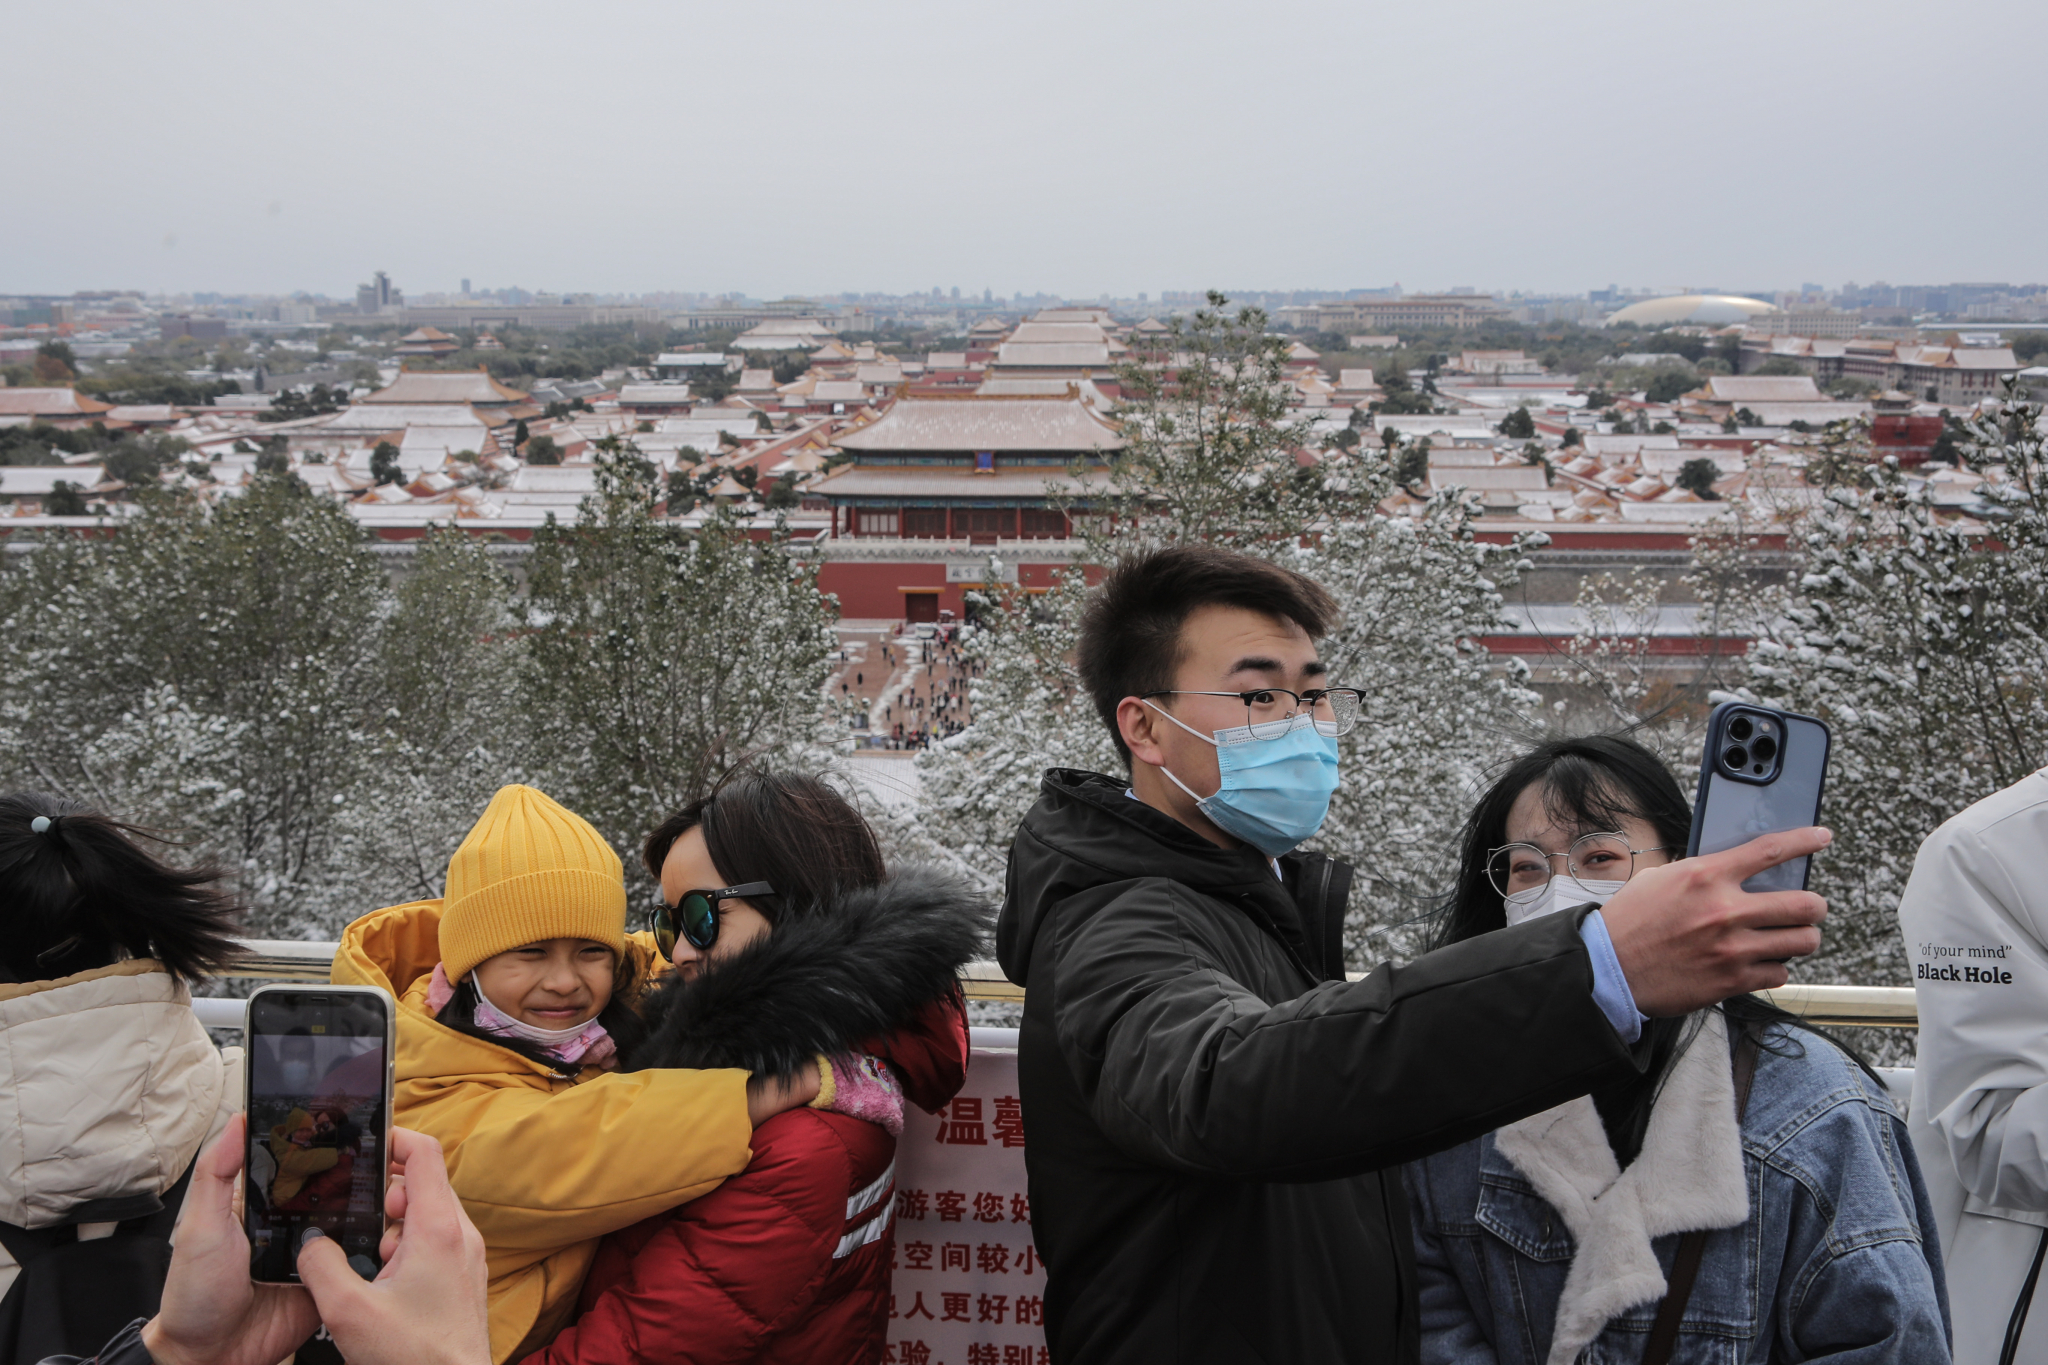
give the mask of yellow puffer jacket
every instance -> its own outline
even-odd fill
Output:
[[[568,1321],[601,1236],[697,1198],[746,1168],[751,1157],[744,1070],[653,1070],[619,1075],[588,1066],[573,1080],[562,1080],[512,1051],[442,1026],[427,1009],[426,994],[437,961],[440,900],[427,900],[374,911],[347,927],[331,973],[335,983],[381,985],[398,1000],[394,1123],[434,1136],[445,1149],[452,1184],[487,1243],[492,1351],[495,1362],[516,1360],[546,1344]],[[645,974],[658,958],[647,936],[627,939]]]

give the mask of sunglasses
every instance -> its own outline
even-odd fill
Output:
[[[679,938],[701,951],[709,950],[718,939],[722,901],[775,894],[770,883],[758,881],[716,890],[695,889],[685,892],[674,907],[658,900],[650,915],[650,927],[664,957],[673,957]]]

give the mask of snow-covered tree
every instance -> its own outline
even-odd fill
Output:
[[[484,544],[454,529],[418,541],[398,587],[348,512],[284,472],[262,471],[248,488],[211,506],[162,494],[114,537],[53,539],[0,572],[0,784],[72,794],[122,818],[176,833],[190,855],[228,865],[253,905],[252,932],[271,937],[332,937],[349,920],[380,905],[439,894],[449,855],[499,784],[531,779],[595,821],[625,854],[662,814],[706,790],[731,764],[758,753],[816,766],[840,735],[824,686],[836,604],[817,590],[815,569],[780,536],[760,543],[726,519],[689,538],[651,516],[651,469],[627,443],[604,453],[601,486],[572,527],[550,526],[537,540],[530,595],[520,602]]]
[[[1296,456],[1310,443],[1311,425],[1295,414],[1287,370],[1292,342],[1269,332],[1267,314],[1256,306],[1229,311],[1227,299],[1212,290],[1207,308],[1171,321],[1168,331],[1117,373],[1125,397],[1117,412],[1125,447],[1109,459],[1107,484],[1092,496],[1094,514],[1081,520],[1094,563],[1168,543],[1208,544],[1258,551],[1301,533],[1326,512],[1335,489]]]
[[[919,755],[919,799],[913,811],[879,811],[878,824],[892,855],[951,865],[990,892],[1001,888],[1008,849],[1018,823],[1038,797],[1042,773],[1055,766],[1105,772],[1116,771],[1117,754],[1079,683],[1073,659],[1081,607],[1088,590],[1084,572],[1076,568],[1044,595],[994,592],[976,594],[976,624],[962,632],[962,654],[976,672],[969,685],[972,725]]]
[[[815,767],[828,761],[845,733],[825,690],[838,604],[817,587],[816,567],[780,534],[758,542],[737,522],[719,514],[691,535],[654,516],[653,471],[628,443],[617,443],[599,455],[599,488],[570,527],[549,522],[537,536],[523,611],[528,629],[517,694],[532,736],[533,772],[553,796],[588,818],[628,855],[656,821],[706,792],[733,766],[754,756]]]
[[[406,572],[391,596],[378,642],[380,711],[366,717],[373,757],[342,809],[335,858],[383,903],[440,896],[450,856],[498,787],[524,778],[531,743],[517,691],[520,641],[512,629],[511,586],[483,542],[461,530],[441,527],[415,543]]]
[[[238,869],[258,931],[282,936],[314,924],[332,929],[345,917],[330,872],[338,817],[372,757],[370,718],[382,686],[377,645],[389,598],[382,569],[348,514],[289,475],[264,472],[245,493],[209,509],[164,497],[109,540],[55,540],[0,579],[7,647],[0,659],[0,764],[9,785],[33,785],[79,797],[128,819],[179,830],[195,851]]]
[[[1118,516],[1083,518],[1084,556],[1054,591],[1037,597],[998,596],[982,606],[964,649],[981,670],[971,687],[973,725],[919,757],[923,793],[911,829],[896,831],[899,846],[953,856],[991,886],[999,885],[1008,845],[1048,766],[1116,771],[1114,749],[1074,674],[1071,656],[1090,566],[1175,543],[1223,544],[1268,557],[1312,575],[1336,597],[1344,619],[1323,647],[1333,683],[1362,688],[1367,717],[1343,744],[1344,784],[1314,845],[1347,858],[1361,869],[1346,945],[1359,963],[1418,946],[1418,919],[1453,881],[1453,837],[1486,770],[1529,725],[1519,672],[1493,668],[1477,638],[1500,622],[1500,588],[1520,569],[1525,546],[1484,544],[1473,534],[1476,505],[1454,490],[1434,495],[1414,516],[1379,511],[1396,494],[1393,447],[1302,457],[1308,427],[1289,416],[1288,342],[1268,335],[1260,310],[1231,311],[1213,294],[1210,307],[1186,320],[1124,379],[1131,401],[1119,412],[1128,446],[1111,464],[1098,504]]]
[[[1863,460],[1855,477],[1838,477],[1788,539],[1797,558],[1796,573],[1748,657],[1747,695],[1826,720],[1833,734],[1823,816],[1837,840],[1814,864],[1813,885],[1832,902],[1825,945],[1805,972],[1809,979],[1879,984],[1909,980],[1894,913],[1917,848],[1936,826],[1968,805],[2039,768],[2048,752],[2048,464],[2041,433],[2042,409],[2009,390],[2003,402],[1968,419],[1962,452],[1969,468],[1982,476],[1980,521],[1937,512],[1925,481],[1890,458]]]
[[[1502,590],[1523,569],[1529,542],[1487,543],[1473,533],[1477,506],[1457,489],[1438,492],[1414,515],[1388,515],[1375,509],[1395,492],[1389,465],[1367,458],[1345,476],[1368,510],[1328,521],[1306,546],[1279,557],[1319,581],[1337,600],[1343,617],[1321,649],[1333,684],[1360,687],[1366,702],[1360,725],[1340,742],[1342,782],[1315,846],[1350,861],[1359,870],[1347,923],[1347,952],[1355,966],[1414,953],[1424,946],[1426,918],[1455,881],[1455,836],[1491,771],[1537,724],[1525,666],[1492,658],[1478,639],[1501,626]]]

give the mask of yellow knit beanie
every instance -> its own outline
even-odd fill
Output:
[[[553,938],[579,938],[604,943],[620,955],[625,951],[626,900],[621,860],[590,824],[531,786],[511,785],[500,789],[451,859],[443,899],[438,941],[445,976],[453,984],[495,954]]]

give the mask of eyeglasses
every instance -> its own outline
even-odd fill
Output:
[[[673,957],[679,938],[701,951],[709,950],[718,939],[722,901],[776,894],[769,883],[758,881],[716,890],[696,889],[685,891],[674,907],[659,899],[650,912],[649,926],[664,957]]]
[[[1298,716],[1309,714],[1318,733],[1328,736],[1341,736],[1356,727],[1362,711],[1362,692],[1349,688],[1314,689],[1301,693],[1275,688],[1239,692],[1168,689],[1145,694],[1139,700],[1160,696],[1191,695],[1238,698],[1247,708],[1246,726],[1255,740],[1276,740],[1289,732]]]
[[[1565,855],[1549,853],[1529,843],[1511,843],[1488,851],[1487,872],[1492,885],[1503,897],[1542,888],[1552,879],[1557,858],[1565,858],[1568,874],[1580,880],[1626,881],[1632,878],[1638,855],[1670,851],[1667,847],[1630,849],[1626,836],[1618,831],[1588,834],[1574,841]]]

